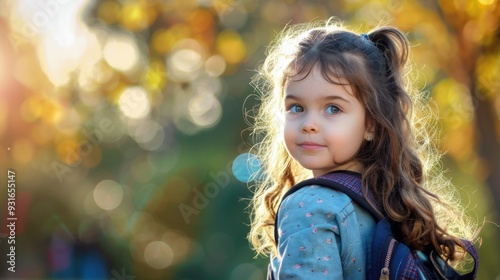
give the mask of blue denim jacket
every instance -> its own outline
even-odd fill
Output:
[[[353,279],[360,280],[366,278],[366,269],[369,258],[372,234],[376,223],[372,216],[365,210],[351,201],[344,193],[320,186],[313,185],[308,187],[304,187],[287,197],[280,206],[278,218],[278,250],[280,257],[271,256],[271,268],[275,279],[312,279],[316,280],[323,279]]]

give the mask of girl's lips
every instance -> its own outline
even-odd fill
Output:
[[[302,149],[309,150],[316,150],[325,147],[325,146],[314,142],[310,142],[308,140],[307,142],[303,142],[298,144]]]

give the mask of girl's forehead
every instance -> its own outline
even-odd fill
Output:
[[[354,98],[357,99],[353,91],[353,89],[346,79],[328,76],[321,72],[320,67],[315,67],[306,75],[291,77],[285,86],[283,93],[283,97],[296,96],[294,97],[303,96],[329,97],[338,94],[349,96],[348,99]]]
[[[285,89],[292,83],[299,82],[309,77],[319,80],[325,80],[335,85],[344,85],[346,86],[351,85],[347,78],[338,71],[336,71],[329,69],[331,71],[324,71],[322,67],[321,67],[319,63],[316,63],[307,69],[308,68],[303,68],[299,71],[291,72],[287,73],[285,83],[284,85]]]

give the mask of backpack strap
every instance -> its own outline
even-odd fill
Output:
[[[325,186],[332,189],[340,191],[346,194],[354,201],[361,206],[371,214],[377,222],[385,218],[381,215],[382,211],[379,207],[371,190],[366,190],[367,196],[365,197],[363,193],[361,185],[361,174],[355,172],[349,171],[336,171],[323,175],[317,178],[320,182],[320,185]]]
[[[361,175],[358,173],[350,171],[335,171],[316,178],[308,179],[299,183],[294,186],[283,195],[280,205],[285,199],[287,197],[295,192],[305,186],[318,185],[342,192],[350,197],[354,201],[369,212],[374,217],[376,221],[378,221],[384,218],[370,205],[362,194],[361,185]],[[274,235],[276,243],[279,237],[277,224],[278,222],[278,212],[275,219]],[[373,196],[369,195],[369,200],[374,201]]]
[[[474,260],[474,266],[473,271],[466,275],[472,275],[473,279],[476,279],[478,267],[479,265],[479,258],[477,250],[473,243],[470,241],[465,239],[461,239],[461,241],[465,244],[466,250],[472,257]],[[464,277],[460,279],[465,279]]]
[[[467,280],[472,279],[476,279],[479,262],[479,258],[478,253],[475,247],[471,241],[464,239],[459,239],[464,243],[466,252],[472,257],[474,261],[474,265],[473,269],[469,272],[462,275],[457,272],[452,268],[444,264],[443,260],[433,250],[430,255],[430,259],[431,263],[435,270],[439,272],[441,277],[445,279]]]

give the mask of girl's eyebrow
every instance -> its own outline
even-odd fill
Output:
[[[339,100],[343,101],[347,103],[351,103],[349,100],[341,96],[337,95],[329,95],[322,98],[320,99],[327,100]],[[292,94],[287,94],[285,97],[285,101],[288,99],[300,101],[301,99],[301,98]]]

